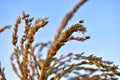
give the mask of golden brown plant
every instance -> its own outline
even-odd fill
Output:
[[[37,33],[39,29],[43,28],[48,23],[48,19],[46,18],[41,18],[34,20],[34,17],[32,17],[31,19],[30,14],[26,14],[24,11],[22,14],[22,18],[20,15],[16,20],[16,22],[14,26],[14,30],[12,36],[12,44],[14,45],[14,49],[13,53],[10,58],[11,59],[11,63],[13,70],[20,80],[61,80],[62,76],[63,77],[67,78],[67,80],[117,80],[120,75],[120,72],[118,66],[113,64],[113,62],[103,60],[102,57],[97,57],[93,55],[86,56],[85,57],[84,52],[76,54],[70,53],[56,57],[55,56],[59,51],[66,43],[67,42],[73,40],[80,41],[82,42],[88,39],[90,39],[90,36],[85,36],[86,31],[86,27],[83,25],[84,21],[82,20],[81,20],[77,23],[72,25],[66,29],[64,32],[63,30],[66,26],[68,22],[72,17],[78,8],[86,2],[88,0],[81,0],[80,2],[76,4],[73,8],[63,19],[61,23],[56,32],[55,36],[54,41],[43,42],[34,44],[32,43],[35,41],[34,38],[35,34]],[[24,32],[21,39],[18,35],[19,26],[24,20],[25,26]],[[48,50],[47,55],[44,59],[40,56],[42,55],[41,53],[44,48],[46,47],[49,46]],[[1,68],[1,64],[0,67],[0,80],[6,80],[4,72],[4,69]],[[81,32],[82,35],[84,35],[84,37],[79,37],[81,36],[76,37],[75,38],[73,34],[75,32]],[[36,55],[35,51],[38,47],[39,48],[38,52]],[[2,31],[9,27],[4,27],[6,28],[0,29]],[[19,41],[18,39],[20,39],[20,43]]]
[[[4,68],[1,67],[1,61],[0,63],[0,80],[6,80],[5,73],[4,72]],[[9,25],[7,25],[1,28],[0,29],[0,33],[1,33],[5,30],[10,28],[12,26]]]
[[[21,80],[31,80],[35,78],[33,78],[35,74],[36,77],[39,77],[40,76],[39,71],[38,69],[37,69],[39,65],[36,63],[38,63],[35,57],[36,57],[34,53],[35,46],[34,48],[32,45],[32,44],[34,40],[35,33],[41,28],[43,27],[48,23],[47,18],[42,19],[38,19],[34,21],[36,22],[33,24],[31,23],[33,19],[34,18],[29,18],[30,15],[25,13],[24,11],[21,19],[20,15],[16,21],[13,34],[12,38],[12,42],[14,46],[15,46],[14,51],[11,57],[11,63],[13,67],[13,69],[14,71]],[[16,45],[18,41],[18,35],[17,37],[18,27],[19,23],[20,25],[21,20],[24,20],[25,22],[25,30],[20,42],[21,43],[20,46],[18,46]],[[15,57],[17,64],[18,68],[17,70],[17,68],[13,62],[14,58]],[[44,46],[48,45],[44,43],[43,45],[43,43],[40,45]],[[18,69],[20,72],[21,73],[18,73]],[[21,58],[23,59],[20,59]]]
[[[0,80],[6,80],[4,70],[5,69],[1,67],[1,62],[0,65]]]

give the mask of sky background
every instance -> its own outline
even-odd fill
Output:
[[[103,57],[104,60],[107,60],[114,61],[114,63],[120,65],[120,17],[120,0],[88,0],[88,2],[86,3],[81,7],[79,9],[74,15],[74,16],[69,22],[67,26],[67,27],[78,22],[82,19],[86,22],[84,24],[86,28],[87,26],[87,31],[86,35],[90,35],[91,39],[84,42],[71,41],[67,43],[64,47],[59,50],[58,56],[62,54],[66,54],[70,52],[77,53],[85,52],[85,55],[88,55],[93,54],[99,57]],[[0,27],[2,27],[5,25],[12,25],[12,28],[9,30],[7,30],[2,33],[0,33],[0,60],[5,68],[5,70],[6,76],[8,80],[19,80],[13,73],[11,68],[10,61],[9,59],[11,54],[13,51],[13,47],[11,43],[12,37],[13,28],[17,17],[22,15],[22,11],[25,11],[26,13],[30,13],[31,17],[35,17],[35,19],[40,18],[48,17],[49,19],[49,23],[45,27],[40,30],[39,31],[35,37],[36,42],[43,42],[52,41],[54,38],[55,32],[57,28],[60,24],[62,19],[68,11],[69,12],[72,8],[79,0],[50,0],[52,1],[44,0],[0,0]],[[22,34],[22,30],[25,28],[21,24],[20,28],[19,33],[20,36]],[[75,36],[81,36],[80,32],[79,34],[75,34]]]

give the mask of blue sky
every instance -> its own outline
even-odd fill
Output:
[[[103,57],[104,60],[108,60],[116,62],[114,63],[120,65],[120,35],[119,37],[120,31],[120,4],[120,0],[88,0],[88,2],[83,5],[77,12],[71,20],[70,20],[68,25],[66,26],[69,26],[76,23],[80,20],[82,19],[86,22],[83,24],[87,27],[87,31],[86,35],[90,35],[91,37],[91,39],[86,41],[82,43],[82,42],[73,41],[69,42],[62,48],[58,54],[59,55],[63,53],[64,54],[71,52],[78,53],[85,52],[85,55],[93,54],[97,56]],[[11,37],[14,25],[16,18],[22,14],[22,11],[24,11],[31,14],[31,17],[40,18],[48,17],[49,18],[49,22],[48,25],[41,29],[35,38],[36,40],[36,42],[40,42],[44,41],[45,42],[51,40],[53,40],[55,32],[65,14],[71,10],[71,8],[80,0],[68,0],[70,1],[64,0],[58,0],[60,1],[54,0],[50,1],[46,0],[13,0],[15,1],[7,0],[1,0],[0,3],[0,27],[1,27],[8,24],[12,25],[12,28],[10,30],[6,30],[6,31],[0,34],[0,60],[5,68],[6,75],[8,80],[16,79],[17,80],[15,74],[14,76],[11,67],[9,58],[10,56],[13,51],[13,47],[11,43]],[[18,34],[23,34],[21,33],[24,26],[21,26],[19,31],[20,33]],[[82,34],[75,34],[76,36],[80,36]]]

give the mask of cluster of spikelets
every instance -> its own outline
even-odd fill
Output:
[[[111,62],[102,60],[102,57],[97,57],[93,55],[86,56],[85,57],[84,52],[76,54],[70,53],[56,57],[55,56],[61,47],[63,47],[66,43],[67,42],[73,40],[81,41],[82,42],[90,38],[89,36],[81,37],[74,37],[72,34],[75,32],[80,32],[84,35],[86,31],[86,29],[83,24],[83,20],[80,21],[76,24],[72,25],[67,29],[64,32],[63,30],[66,26],[66,25],[76,11],[82,4],[86,2],[86,0],[81,0],[80,2],[76,4],[73,8],[63,19],[61,24],[58,28],[55,35],[54,41],[50,41],[43,43],[36,43],[35,45],[33,44],[34,40],[34,37],[36,33],[40,28],[45,27],[46,24],[47,26],[48,20],[47,18],[39,19],[34,20],[34,18],[32,18],[31,19],[30,14],[26,14],[25,12],[22,13],[22,17],[20,16],[18,17],[14,26],[14,29],[12,37],[12,43],[14,46],[14,51],[10,59],[11,59],[11,63],[13,70],[20,80],[49,80],[47,79],[54,80],[59,80],[63,77],[67,78],[67,80],[117,80],[117,77],[120,76],[120,72],[119,71],[118,66],[112,64],[114,63]],[[24,21],[25,25],[24,33],[23,34],[21,40],[18,35],[19,26],[22,21]],[[47,55],[43,60],[41,57],[41,51],[47,46],[49,46],[48,50]],[[0,67],[0,80],[6,80],[4,72],[4,68],[1,67],[1,64]],[[4,31],[5,29],[10,27],[11,26],[6,26],[2,28],[0,28],[0,32]],[[39,47],[39,51],[37,55],[35,52],[35,51],[37,47]],[[19,41],[18,39],[20,39],[20,43]]]

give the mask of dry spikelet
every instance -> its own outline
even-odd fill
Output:
[[[5,73],[4,72],[4,68],[1,67],[1,61],[0,63],[0,80],[6,80]]]
[[[31,18],[30,17],[29,22],[32,22],[34,18],[35,17]]]
[[[76,11],[77,11],[79,7],[83,5],[87,0],[82,0],[76,4],[70,12],[66,14],[66,15],[63,19],[61,23],[56,32],[55,38],[57,41],[57,39],[61,34],[62,30],[64,29],[68,22],[73,16]]]
[[[84,20],[80,20],[79,23],[84,23]]]
[[[32,43],[33,43],[35,34],[40,28],[45,26],[48,22],[47,18],[43,19],[41,19],[39,23],[35,24],[32,24],[32,22],[34,18],[29,18],[30,15],[25,13],[26,12],[23,12],[22,19],[23,21],[24,19],[25,24],[25,28],[24,33],[21,39],[20,44],[21,42],[20,46],[18,46],[14,48],[14,52],[11,57],[11,62],[13,69],[13,70],[21,80],[25,80],[26,78],[26,80],[30,79],[34,79],[35,75],[37,78],[37,80],[40,76],[39,71],[40,67],[38,70],[38,66],[40,66],[40,64],[37,64],[37,60],[34,58],[36,58],[34,54],[34,51],[31,50],[33,50]],[[13,34],[12,37],[13,38],[12,41],[13,45],[16,45],[18,40],[17,31],[18,33],[18,25],[19,27],[18,23],[19,25],[21,21],[20,15],[16,20],[16,21]],[[33,65],[29,66],[31,61],[32,61],[32,60],[36,62],[33,63],[36,65]],[[14,60],[16,60],[16,61],[18,68],[14,65],[13,65]],[[43,46],[47,46],[47,44],[43,44],[45,45],[41,45]],[[19,70],[19,72],[16,71]],[[33,59],[31,60],[29,59]]]
[[[1,28],[0,29],[0,33],[7,29],[8,29],[12,26],[11,25],[7,25]]]
[[[39,24],[41,20],[42,19],[36,19],[34,24]]]
[[[15,33],[13,33],[12,38],[12,44],[15,45],[16,45],[18,37]]]
[[[23,10],[22,17],[23,21],[26,17],[26,15],[24,11]]]
[[[21,22],[21,20],[20,15],[16,21],[17,24],[20,24]]]
[[[99,76],[99,79],[103,80],[104,79],[109,80],[110,78],[113,79],[112,75],[113,76],[114,75],[118,75],[119,73],[117,70],[117,68],[114,64],[113,66],[111,65],[108,66],[108,65],[100,62],[104,62],[101,57],[97,57],[93,55],[87,56],[83,56],[83,53],[79,54],[75,54],[75,55],[73,54],[72,56],[75,56],[76,58],[71,58],[69,58],[66,60],[65,58],[66,58],[68,57],[62,56],[61,59],[57,58],[59,59],[55,59],[57,60],[57,64],[56,64],[53,66],[57,65],[59,66],[55,66],[57,67],[53,69],[56,71],[54,71],[56,75],[59,75],[57,76],[52,77],[55,79],[59,78],[60,80],[60,76],[61,74],[63,78],[65,74],[67,74],[68,71],[69,75],[71,71],[71,74],[73,70],[77,70],[77,74],[76,74],[77,76],[76,77],[72,76],[75,78],[69,77],[67,78],[70,80],[78,79],[81,80],[79,79],[87,80],[85,79],[90,80],[92,80],[96,78],[95,76]],[[83,60],[77,63],[73,63],[74,66],[71,68],[69,67],[72,65],[68,65],[67,60],[69,62],[69,59],[72,61],[70,62],[74,62],[72,60],[78,60],[76,59],[77,58],[79,59],[83,59]],[[96,68],[90,67],[92,68],[90,68],[86,66],[80,67],[83,65],[89,65],[93,66],[91,65],[96,65]],[[83,74],[79,72],[79,71],[83,70],[89,72],[89,74]],[[100,72],[101,70],[101,73],[96,75],[95,73]],[[101,65],[101,64],[105,66],[103,68]],[[60,67],[62,67],[63,65],[63,69],[60,69]],[[103,76],[106,75],[106,78],[102,78],[105,77]],[[109,79],[108,76],[111,76]],[[66,64],[67,62],[67,66],[65,66]],[[106,72],[106,74],[102,74]],[[65,60],[66,61],[62,60],[65,59]],[[71,63],[70,63],[68,64],[73,64]],[[67,70],[67,73],[66,71],[64,70]],[[63,61],[64,61],[64,62],[60,62]],[[62,74],[65,73],[64,75]],[[109,71],[108,69],[109,67]],[[64,64],[61,64],[62,63]],[[97,66],[98,65],[100,66]]]

